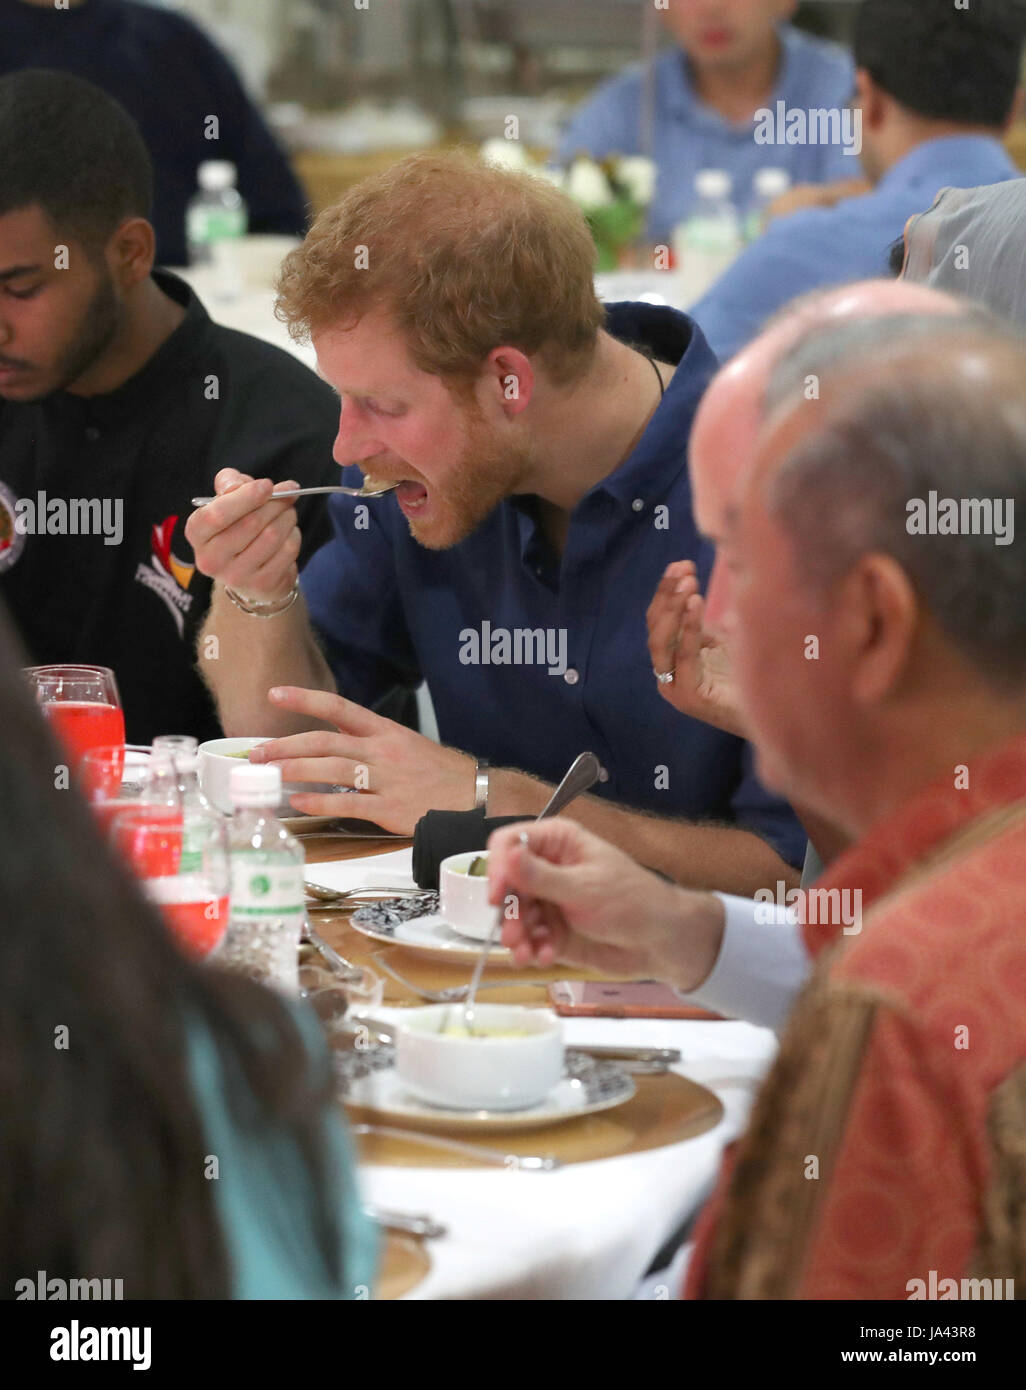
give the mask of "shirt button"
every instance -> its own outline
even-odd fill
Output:
[[[606,783],[609,779],[609,773],[604,767],[600,767],[598,778],[601,783]]]
[[[85,436],[88,441],[94,442],[100,438],[100,431],[98,427],[92,425],[85,428]]]
[[[577,670],[570,668],[564,674],[564,680],[569,685],[574,685],[578,683],[579,679],[579,674]]]
[[[633,512],[641,512],[644,508],[644,501],[640,498],[635,498],[631,504]]]

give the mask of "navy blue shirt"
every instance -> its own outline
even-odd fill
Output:
[[[711,569],[712,550],[695,529],[686,460],[692,418],[717,363],[699,329],[686,315],[670,308],[631,303],[607,306],[607,331],[679,366],[632,456],[584,496],[572,513],[562,560],[552,552],[536,519],[534,497],[504,501],[468,539],[445,551],[428,550],[415,542],[393,497],[369,503],[334,496],[329,503],[335,536],[314,555],[301,577],[304,594],[341,694],[369,705],[392,685],[428,681],[442,742],[555,782],[578,753],[591,749],[609,774],[598,793],[616,802],[668,816],[711,820],[746,828],[765,838],[790,864],[801,864],[806,839],[789,807],[762,787],[754,775],[751,748],[741,740],[679,714],[659,696],[646,645],[645,611],[668,562],[695,559],[703,587]],[[344,481],[360,483],[355,467]]]
[[[122,104],[138,124],[154,165],[155,187],[151,220],[156,230],[158,262],[173,265],[186,264],[185,207],[197,190],[197,166],[205,160],[222,159],[236,163],[238,187],[248,206],[250,231],[303,235],[306,229],[305,197],[286,159],[226,58],[192,21],[182,15],[129,0],[91,0],[70,9],[25,4],[18,0],[0,0],[0,74],[37,67],[61,70],[94,83]],[[218,117],[218,139],[205,138],[210,115]]]

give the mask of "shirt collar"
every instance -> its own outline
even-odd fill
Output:
[[[627,302],[607,305],[606,331],[621,341],[646,348],[653,357],[678,365],[661,401],[632,454],[586,495],[603,491],[623,508],[632,509],[637,498],[646,503],[663,495],[686,465],[686,452],[692,417],[718,363],[698,325],[687,314],[669,307]]]
[[[818,881],[816,887],[861,889],[864,909],[887,893],[906,872],[961,828],[984,814],[1026,798],[1026,732],[973,759],[969,786],[959,786],[950,772],[917,793],[871,828],[855,846],[839,857]],[[835,938],[832,930],[806,929],[807,939],[813,950]]]
[[[1000,156],[1004,155],[1003,145],[994,137],[982,135],[952,135],[925,141],[913,149],[888,170],[876,186],[876,192],[886,192],[906,187],[917,182],[935,180],[938,187],[952,184],[952,165],[962,160],[979,170],[984,152],[988,150]]]

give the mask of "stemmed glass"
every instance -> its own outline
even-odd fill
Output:
[[[36,698],[65,748],[76,771],[85,753],[93,747],[125,744],[124,718],[114,673],[109,668],[84,665],[49,665],[26,668],[26,674],[36,694]]]

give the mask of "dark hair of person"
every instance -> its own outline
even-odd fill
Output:
[[[332,1103],[331,1075],[317,1076],[295,1019],[270,990],[185,958],[132,881],[108,852],[84,802],[71,790],[57,790],[55,772],[65,758],[33,701],[5,615],[0,611],[0,904],[0,1297],[14,1298],[16,1282],[42,1271],[60,1279],[123,1279],[124,1298],[229,1298],[234,1279],[215,1206],[215,1182],[206,1175],[208,1147],[188,1069],[187,1029],[204,1028],[218,1052],[230,1114],[243,1142],[265,1143],[269,1132],[292,1138],[310,1175],[316,1236],[329,1278],[339,1280],[339,1239],[322,1142],[324,1108]]]
[[[1026,31],[1026,8],[1021,0],[973,0],[969,8],[957,8],[953,0],[863,0],[856,14],[853,45],[855,66],[866,69],[877,84],[907,110],[922,117],[973,126],[1001,128],[1009,116],[1019,80],[1023,38]]]
[[[888,249],[888,267],[890,275],[894,278],[900,277],[903,270],[906,254],[906,247],[904,235],[894,241]]]
[[[81,243],[91,255],[97,255],[118,226],[129,217],[149,217],[153,190],[153,174],[149,154],[136,124],[120,104],[91,83],[66,73],[44,69],[25,69],[0,77],[0,216],[38,204],[57,232]]]

